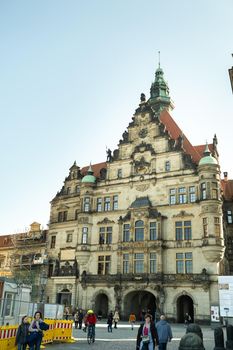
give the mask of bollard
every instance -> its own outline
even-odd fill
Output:
[[[223,331],[221,327],[218,327],[214,329],[214,339],[215,345],[214,350],[225,350],[224,345],[224,336]]]
[[[202,340],[197,334],[193,333],[186,333],[181,339],[179,345],[179,350],[205,350]]]
[[[203,343],[203,335],[201,327],[197,324],[193,323],[194,324],[189,324],[186,330],[186,334],[189,333],[193,333],[197,334],[201,339]]]
[[[227,350],[232,350],[233,348],[233,327],[232,325],[228,325],[226,329],[227,336],[226,347]]]

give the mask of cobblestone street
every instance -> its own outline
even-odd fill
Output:
[[[95,350],[105,350],[109,349],[118,350],[135,350],[136,346],[136,338],[138,329],[137,325],[133,331],[132,331],[128,325],[128,324],[121,323],[117,329],[113,329],[112,333],[107,333],[107,325],[103,324],[97,324],[96,333],[96,340],[94,344],[88,345],[86,338],[86,334],[82,331],[74,329],[73,334],[76,342],[71,344],[48,344],[46,347],[47,350],[61,350],[65,349],[70,350],[86,350],[92,348]],[[168,344],[167,350],[173,350],[178,349],[180,338],[184,335],[186,330],[183,325],[172,324],[173,339],[171,343]],[[206,326],[201,326],[204,338],[204,344],[205,350],[212,350],[214,347],[214,331],[210,327]]]

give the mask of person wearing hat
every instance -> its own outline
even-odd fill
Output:
[[[92,327],[93,335],[94,339],[95,337],[95,327],[97,320],[97,319],[96,315],[95,315],[93,310],[89,309],[87,312],[86,322],[88,329],[89,332],[89,327]]]

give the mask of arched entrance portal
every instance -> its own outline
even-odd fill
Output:
[[[71,300],[72,294],[68,289],[64,289],[59,293],[57,293],[57,303],[62,305],[69,306],[71,305]]]
[[[102,315],[103,318],[107,318],[108,314],[108,299],[107,295],[102,293],[103,294],[98,294],[95,301],[95,312],[99,315],[103,314]]]
[[[190,296],[185,295],[181,295],[177,300],[177,322],[180,323],[184,323],[184,317],[187,312],[191,317],[193,323],[194,321],[194,314],[193,305],[193,301]]]
[[[153,317],[155,317],[156,307],[156,300],[155,296],[151,293],[146,291],[136,291],[130,293],[126,295],[124,302],[124,315],[126,319],[128,319],[130,312],[134,312],[138,321],[142,319],[142,313],[150,312],[151,313]]]

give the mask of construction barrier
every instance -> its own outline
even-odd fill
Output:
[[[45,320],[43,321],[49,325],[49,329],[43,332],[44,334],[41,349],[46,344],[54,341],[61,342],[75,342],[72,338],[73,321],[63,320]],[[4,326],[0,327],[0,350],[15,350],[18,348],[15,344],[16,336],[18,325],[14,326]]]
[[[48,330],[43,332],[44,334],[42,341],[42,344],[45,344],[52,343],[54,338],[54,331],[56,320],[45,320],[45,323],[49,325],[49,329]]]
[[[55,341],[64,342],[73,342],[72,337],[72,331],[73,321],[65,320],[59,320],[61,321],[56,321],[55,326],[54,332],[54,336],[53,340]]]
[[[17,348],[15,345],[16,334],[18,327],[19,326],[4,326],[0,327],[0,349],[3,350],[16,350]]]

